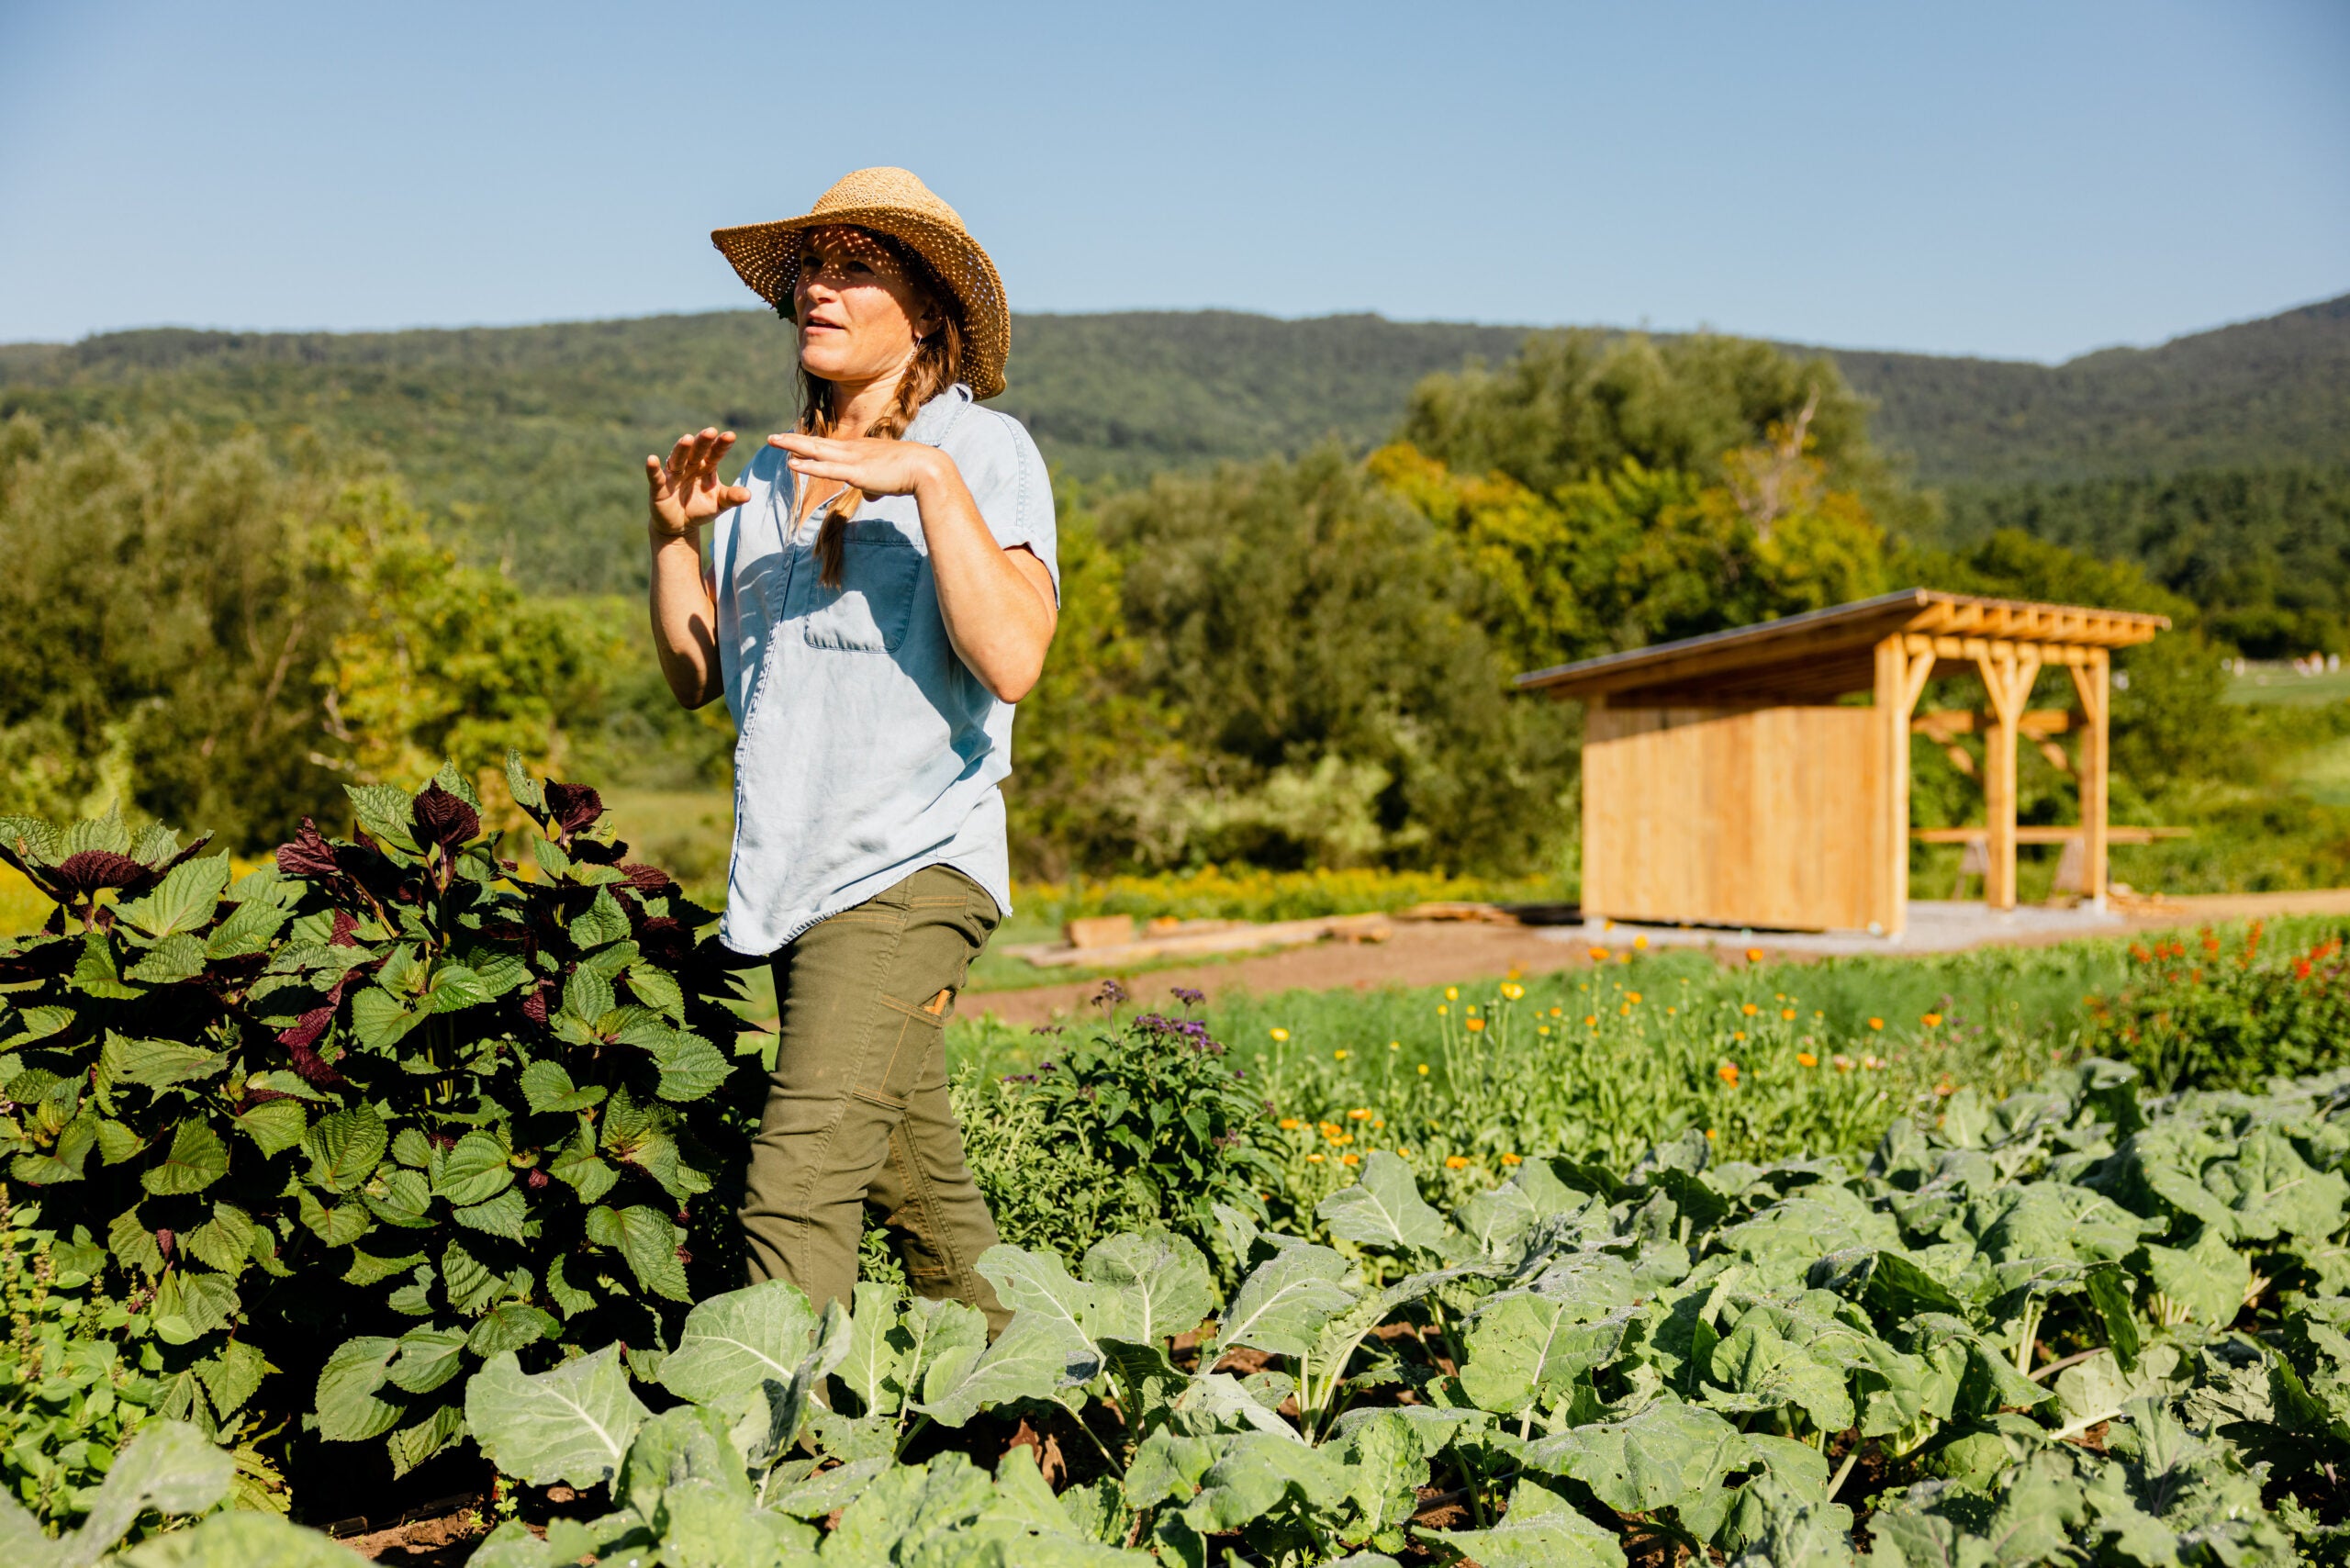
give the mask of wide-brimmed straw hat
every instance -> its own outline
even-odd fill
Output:
[[[1002,390],[1009,349],[1009,312],[1001,278],[988,253],[970,237],[958,214],[909,171],[883,166],[852,172],[825,192],[804,217],[713,230],[711,240],[746,284],[771,306],[782,305],[792,293],[804,252],[804,231],[834,225],[855,226],[890,236],[912,248],[957,297],[966,324],[964,377],[977,398],[990,398]]]

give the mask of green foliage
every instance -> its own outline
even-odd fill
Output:
[[[1267,1153],[1267,1106],[1247,1072],[1225,1065],[1225,1049],[1195,1017],[1147,1013],[1054,1034],[1035,1070],[996,1078],[968,1070],[954,1083],[954,1099],[968,1160],[1003,1237],[1021,1246],[1078,1255],[1100,1235],[1164,1225],[1204,1248],[1215,1233],[1214,1212],[1221,1204],[1262,1216],[1259,1189],[1273,1169]],[[1102,993],[1108,1014],[1124,991],[1113,981]]]
[[[666,1561],[845,1562],[1370,1562],[1424,1546],[1497,1563],[1612,1563],[1670,1547],[1735,1562],[1851,1563],[1862,1525],[1880,1562],[2080,1562],[2283,1563],[2331,1541],[2332,1466],[2350,1455],[2350,1342],[2334,1260],[2350,1212],[2340,1076],[2246,1096],[2140,1101],[2129,1068],[2092,1059],[2004,1103],[1956,1095],[1935,1128],[1897,1121],[1863,1174],[1835,1161],[1717,1162],[1701,1139],[1656,1148],[1628,1169],[1540,1159],[1444,1216],[1392,1153],[1318,1205],[1309,1237],[1272,1233],[1231,1208],[1216,1214],[1220,1247],[1241,1274],[1221,1305],[1199,1249],[1164,1232],[1102,1238],[1073,1271],[1058,1255],[998,1246],[979,1261],[1014,1316],[992,1346],[973,1309],[868,1285],[821,1323],[794,1288],[775,1282],[703,1302],[686,1345],[656,1382],[685,1404],[652,1417],[610,1352],[532,1375],[499,1361],[473,1378],[468,1419],[509,1475],[610,1483],[613,1512],[532,1536],[508,1526],[476,1558],[482,1568],[661,1555]],[[1086,1432],[1101,1462],[1055,1497],[1018,1447],[988,1476],[955,1447],[908,1463],[924,1425],[961,1431],[990,1411]],[[1450,1482],[1471,1528],[1420,1525],[1423,1491]]]
[[[2194,1088],[2255,1090],[2275,1078],[2300,1076],[2335,1066],[2350,1036],[2350,968],[2342,960],[2343,938],[2339,932],[2304,944],[2266,940],[2262,926],[2255,923],[2240,939],[2227,940],[2207,928],[2190,943],[2176,936],[2131,945],[2128,982],[2097,1012],[2098,1049],[2135,1063],[2150,1083],[2165,1090]]]
[[[133,1324],[160,1341],[151,1407],[214,1432],[245,1411],[310,1412],[327,1442],[386,1439],[394,1474],[412,1468],[462,1437],[453,1381],[464,1368],[515,1350],[541,1359],[623,1335],[654,1344],[691,1298],[690,1279],[728,1279],[740,1240],[711,1187],[742,1146],[757,1058],[734,1054],[733,968],[666,874],[624,861],[593,790],[531,779],[509,756],[508,790],[539,828],[527,844],[533,877],[498,858],[471,784],[448,767],[420,791],[354,787],[357,842],[328,842],[309,822],[270,866],[232,881],[229,861],[156,829],[136,839],[113,817],[58,831],[29,818],[0,821],[0,852],[58,903],[45,931],[0,949],[0,1073],[13,1111],[0,1125],[12,1182],[39,1192],[48,1223],[106,1240],[113,1277],[138,1293]]]
[[[0,1541],[12,1563],[29,1568],[91,1568],[118,1546],[147,1533],[147,1521],[203,1513],[218,1506],[229,1492],[236,1462],[195,1428],[178,1421],[158,1420],[145,1424],[112,1454],[106,1478],[82,1498],[86,1516],[78,1528],[57,1538],[45,1537],[37,1522],[10,1497],[0,1495]]]
[[[1161,796],[1159,820],[1135,822],[1136,847],[1159,863],[1243,858],[1271,866],[1364,864],[1517,869],[1537,857],[1552,833],[1566,724],[1554,708],[1506,702],[1504,668],[1484,632],[1456,607],[1472,592],[1472,581],[1427,519],[1388,494],[1331,448],[1294,464],[1227,471],[1214,480],[1165,479],[1105,509],[1103,531],[1125,559],[1125,621],[1147,649],[1139,679],[1165,700],[1196,770],[1193,794]]]

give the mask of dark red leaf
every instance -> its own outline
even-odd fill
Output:
[[[280,846],[276,853],[277,863],[282,875],[304,879],[330,878],[339,871],[334,850],[323,838],[312,819],[305,816],[294,841]]]
[[[546,1025],[549,1014],[548,986],[543,984],[529,992],[522,1000],[520,1004],[521,1010],[532,1022],[543,1025]]]
[[[682,965],[689,956],[690,941],[687,932],[676,919],[666,916],[657,916],[643,920],[635,935],[642,954],[659,967],[674,969]]]
[[[346,947],[357,946],[353,934],[358,924],[356,918],[346,911],[338,909],[333,912],[330,946]]]
[[[549,781],[544,788],[551,819],[566,832],[575,832],[594,823],[602,815],[603,808],[599,791],[592,787]]]
[[[129,857],[100,850],[84,850],[69,857],[50,873],[52,882],[71,897],[84,898],[102,889],[130,889],[151,879],[152,874],[147,866]]]
[[[649,893],[657,894],[663,893],[675,885],[669,874],[658,868],[642,864],[630,863],[621,866],[626,886]]]
[[[411,817],[420,843],[439,845],[446,853],[479,835],[481,826],[478,813],[464,801],[433,783],[416,798],[411,808]]]
[[[592,839],[580,838],[574,841],[568,847],[568,854],[576,861],[587,863],[607,865],[616,864],[625,851],[625,845],[617,843],[607,844]]]

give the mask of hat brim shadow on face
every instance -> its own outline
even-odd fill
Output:
[[[894,239],[912,250],[954,296],[965,322],[964,377],[976,398],[988,398],[1002,391],[1009,350],[1009,311],[1001,278],[989,254],[959,226],[897,203],[829,206],[820,199],[817,209],[800,218],[715,230],[711,240],[747,286],[772,307],[786,309],[805,252],[809,230],[845,226],[863,229]],[[913,181],[920,196],[952,214]]]

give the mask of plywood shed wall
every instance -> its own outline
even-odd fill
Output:
[[[2169,622],[2160,616],[1914,590],[1520,676],[1518,687],[1587,703],[1583,797],[1583,907],[1587,913],[1626,920],[1788,929],[1859,929],[1897,935],[1906,924],[1909,833],[1908,766],[1912,713],[1930,676],[1964,669],[1980,678],[1990,703],[1986,735],[1987,902],[2007,908],[2015,903],[2015,756],[2033,681],[2050,665],[2066,667],[2082,706],[2080,796],[2092,896],[2104,890],[2109,650],[2148,640]],[[1840,700],[1853,692],[1871,695],[1866,708]]]

